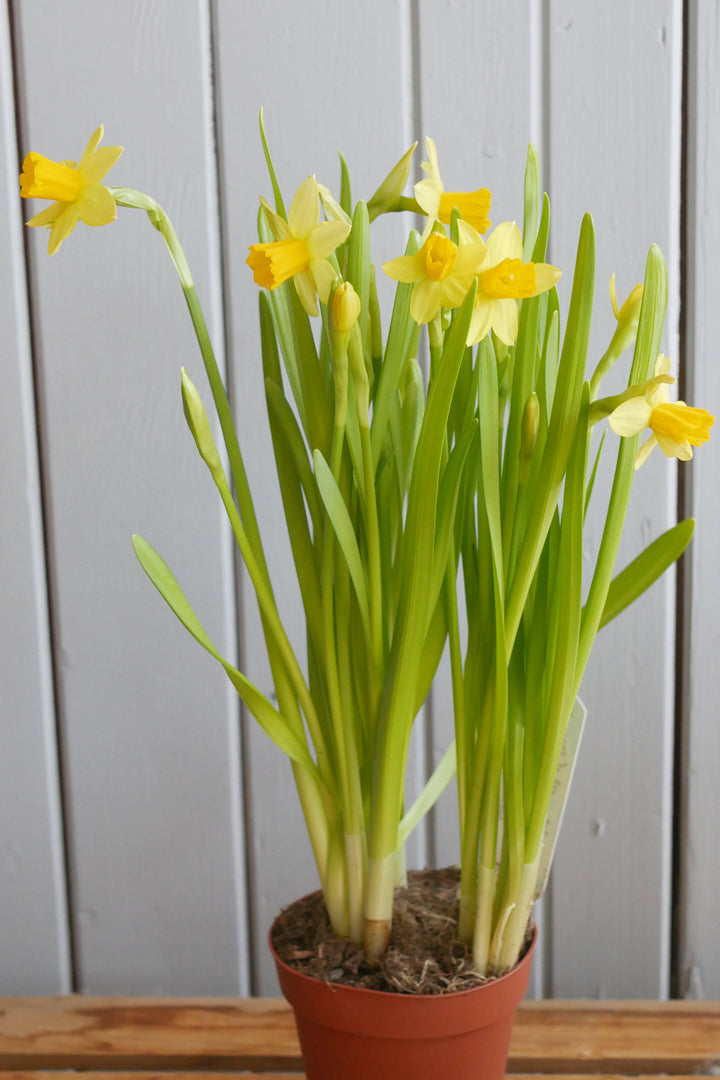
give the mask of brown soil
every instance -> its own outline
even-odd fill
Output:
[[[456,937],[459,907],[459,868],[409,872],[407,888],[396,890],[392,931],[389,948],[379,964],[366,961],[361,947],[336,936],[330,926],[322,896],[319,892],[294,903],[282,911],[273,928],[273,945],[281,960],[301,972],[329,983],[408,994],[438,994],[471,989],[488,981],[474,970],[471,953]]]

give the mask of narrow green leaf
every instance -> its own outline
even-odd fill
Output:
[[[396,391],[403,373],[410,346],[417,328],[410,315],[410,300],[414,285],[407,283],[397,283],[390,326],[380,375],[376,387],[371,425],[371,438],[374,462],[377,466],[384,444],[388,421]],[[415,255],[419,246],[420,236],[414,229],[410,235],[405,251],[405,255]]]
[[[586,517],[593,491],[599,464],[607,432],[604,430],[600,440],[591,473],[586,486],[584,514]]]
[[[398,845],[404,844],[420,821],[428,812],[456,774],[457,768],[455,741],[453,740],[428,780],[421,793],[401,820],[398,831]]]
[[[340,166],[341,172],[340,195],[340,205],[350,218],[352,215],[352,200],[350,176],[348,167],[345,159],[342,153],[339,153]]]
[[[689,543],[694,530],[695,521],[691,518],[678,523],[664,533],[654,541],[613,579],[609,587],[604,609],[599,625],[600,629],[618,615],[641,595],[682,555]]]
[[[525,602],[559,496],[576,429],[588,346],[594,285],[595,245],[594,231],[591,217],[586,213],[581,228],[570,306],[546,443],[539,472],[534,498],[507,601],[508,650],[510,651],[517,631]]]
[[[360,200],[356,205],[353,215],[351,232],[347,241],[348,255],[347,277],[360,298],[361,305],[358,323],[361,339],[364,347],[367,342],[370,289],[370,237],[368,212],[366,203]],[[369,367],[371,358],[367,356],[366,361]]]
[[[196,616],[176,579],[160,555],[140,536],[134,535],[132,539],[134,550],[142,568],[176,616],[198,643],[221,664],[239,695],[251,713],[271,740],[294,761],[309,772],[320,782],[320,775],[307,749],[282,716],[259,690],[218,652]]]
[[[316,450],[313,455],[316,482],[327,513],[350,574],[357,599],[362,621],[370,639],[370,630],[369,607],[366,578],[355,532],[345,502],[329,467],[320,451]]]
[[[545,262],[549,232],[550,210],[549,198],[545,192],[543,196],[542,210],[539,228],[532,254],[532,261],[538,263]]]
[[[276,421],[281,430],[291,456],[297,477],[301,485],[310,514],[313,527],[313,534],[316,539],[322,536],[323,527],[322,520],[322,507],[317,492],[312,469],[307,455],[306,446],[294,413],[280,387],[273,380],[267,379],[266,384],[266,396],[271,422]]]
[[[270,153],[264,125],[264,111],[261,106],[259,116],[259,124],[261,140],[265,159],[274,195],[276,211],[278,215],[287,220],[285,208]]]
[[[533,144],[528,145],[524,183],[523,247],[523,258],[525,262],[530,261],[537,234],[539,190],[540,186],[539,169],[539,160],[537,151]]]

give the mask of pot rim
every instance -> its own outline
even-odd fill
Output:
[[[436,994],[408,994],[397,991],[376,990],[339,983],[328,982],[316,976],[308,975],[282,960],[278,955],[273,945],[272,936],[275,925],[282,913],[283,908],[273,921],[268,932],[268,943],[274,962],[293,979],[316,986],[323,986],[330,990],[347,992],[362,995],[372,995],[380,997],[423,1001],[440,1000],[447,1001],[464,999],[490,987],[495,987],[514,976],[524,967],[530,964],[537,940],[538,930],[536,922],[532,920],[532,935],[523,956],[513,968],[499,976],[488,979],[487,981],[469,989]],[[304,900],[321,892],[321,889],[298,899]]]

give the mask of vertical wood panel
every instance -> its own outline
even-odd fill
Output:
[[[272,581],[293,644],[302,655],[304,635],[301,609],[275,474],[265,412],[257,319],[257,291],[245,262],[248,244],[255,238],[259,194],[271,194],[257,132],[258,109],[263,104],[271,149],[286,203],[309,172],[338,192],[337,150],[341,150],[349,164],[355,198],[369,198],[385,174],[416,136],[410,131],[408,3],[376,0],[360,5],[315,3],[310,20],[303,5],[270,5],[254,0],[241,4],[220,0],[218,7],[218,69],[221,109],[221,149],[223,162],[232,328],[232,366],[239,434],[256,503]],[[253,839],[253,937],[257,947],[258,994],[275,993],[277,985],[264,942],[269,924],[282,905],[318,885],[288,764],[262,733],[251,727],[248,733]],[[245,669],[266,693],[272,689],[254,598],[246,586],[243,607]],[[375,265],[403,250],[405,223],[382,220],[372,227]],[[408,848],[409,865],[424,863],[421,829]],[[421,746],[409,768],[416,776]]]
[[[485,185],[492,191],[491,219],[494,226],[505,220],[516,220],[522,225],[524,173],[528,142],[539,139],[537,117],[543,105],[535,59],[539,46],[533,0],[511,5],[469,0],[419,0],[419,94],[422,135],[430,135],[436,141],[442,178],[448,190],[472,190]],[[457,792],[454,782],[440,799],[432,815],[434,859],[439,866],[460,862]],[[447,649],[432,695],[432,751],[436,764],[453,736],[453,705]],[[534,960],[532,994],[540,997],[542,984],[542,944]]]
[[[530,59],[534,45],[531,34],[530,0],[511,8],[488,2],[420,0],[419,93],[423,135],[429,135],[436,141],[442,178],[448,190],[473,190],[484,185],[492,191],[491,219],[494,226],[505,220],[522,220],[523,184],[527,146],[533,134],[531,126],[533,87]],[[456,785],[442,796],[434,815],[434,844],[438,866],[460,861]],[[433,754],[437,763],[453,734],[453,705],[447,656],[433,692]],[[514,56],[515,78],[507,81],[504,74],[511,49]],[[498,101],[498,85],[503,85],[502,108]]]
[[[600,634],[581,692],[588,708],[588,722],[554,869],[552,989],[560,997],[662,997],[668,992],[670,899],[669,894],[674,642],[674,575],[669,574],[634,606]],[[681,4],[675,0],[655,0],[650,4],[579,5],[555,0],[549,4],[550,180],[553,205],[552,260],[565,269],[564,294],[567,298],[581,214],[589,209],[595,217],[598,247],[594,333],[591,339],[591,371],[615,325],[606,292],[609,276],[616,270],[622,297],[642,278],[648,245],[659,242],[669,262],[671,300],[664,348],[677,363],[677,234],[679,159]],[[622,566],[674,520],[675,468],[657,451],[637,476],[618,564]],[[586,554],[595,560],[616,437],[609,433],[605,465],[591,512]],[[620,361],[606,392],[626,378],[629,361]]]
[[[140,212],[120,211],[117,224],[93,231],[81,225],[52,260],[45,253],[47,235],[32,235],[46,463],[49,478],[59,680],[68,778],[70,837],[80,989],[91,992],[233,993],[247,988],[236,705],[228,684],[164,606],[134,561],[129,534],[138,530],[167,557],[218,647],[232,652],[232,578],[227,540],[212,486],[184,427],[179,390],[180,364],[205,386],[178,282],[158,236]],[[136,0],[113,8],[82,0],[69,7],[29,0],[18,7],[24,78],[27,145],[57,159],[77,155],[97,123],[105,121],[107,142],[128,145],[108,181],[146,189],[167,206],[183,238],[220,345],[210,95],[209,36],[206,5],[198,0]]]
[[[44,555],[21,215],[17,200],[17,155],[11,49],[7,5],[0,4],[0,198],[11,211],[0,217],[0,352],[3,357],[3,390],[0,399],[0,591],[3,599],[0,608],[0,743],[0,891],[2,914],[0,941],[0,994],[47,994],[70,991],[70,961],[50,654]]]
[[[717,776],[720,759],[720,726],[718,722],[718,649],[720,645],[720,620],[717,597],[720,578],[720,484],[720,441],[716,426],[712,443],[698,452],[685,486],[687,511],[697,517],[696,533],[686,563],[687,573],[684,609],[686,618],[684,704],[685,741],[680,861],[681,887],[678,993],[691,997],[720,997],[720,944],[717,931],[720,912],[720,848],[718,832],[720,817],[720,787]],[[718,148],[720,144],[720,22],[717,4],[689,4],[688,77],[687,241],[685,382],[688,402],[720,413],[720,381],[717,358],[720,324],[717,297],[717,253],[720,248],[720,215],[717,204]]]

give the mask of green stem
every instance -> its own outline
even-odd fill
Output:
[[[150,196],[132,189],[109,188],[117,205],[146,211],[151,222],[163,237],[179,277],[206,371],[221,428],[230,466],[234,489],[237,495],[242,519],[249,541],[267,585],[271,589],[270,580],[245,468],[234,425],[228,396],[216,360],[206,322],[186,257],[170,219],[161,206]]]

